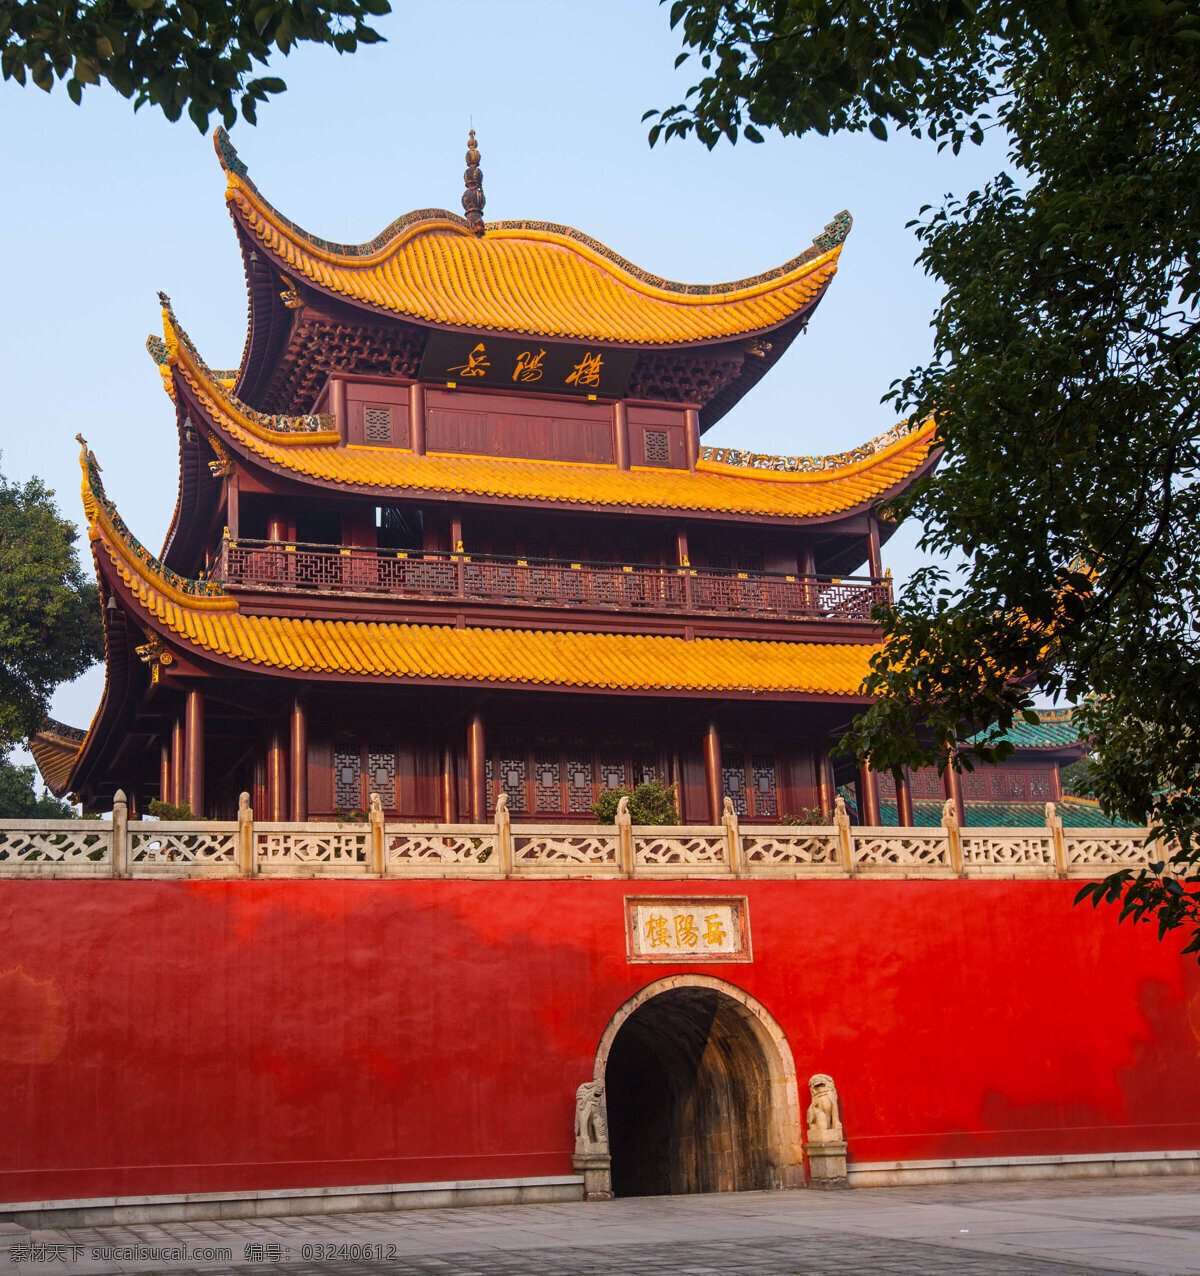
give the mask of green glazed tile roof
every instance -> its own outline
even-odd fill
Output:
[[[1002,828],[1007,827],[1045,827],[1045,804],[1010,802],[971,802],[966,804],[966,827]],[[1056,808],[1065,828],[1139,827],[1133,823],[1108,818],[1096,804],[1078,799],[1066,798]],[[915,802],[914,807],[914,827],[938,827],[941,822],[942,805],[935,802]],[[881,802],[882,824],[894,827],[897,823],[897,810],[894,802]]]
[[[1058,749],[1069,748],[1080,743],[1079,732],[1074,724],[1075,708],[1037,710],[1041,721],[1036,726],[1020,720],[1015,721],[1005,737],[1018,749]],[[971,738],[971,741],[980,738],[983,734]]]

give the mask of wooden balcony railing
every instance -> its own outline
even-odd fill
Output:
[[[837,578],[527,558],[480,554],[454,554],[240,540],[224,542],[218,578],[232,588],[381,595],[432,601],[474,602],[544,608],[688,613],[867,622],[875,605],[891,605],[891,579],[857,577]]]

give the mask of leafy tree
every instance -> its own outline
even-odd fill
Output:
[[[37,477],[17,484],[0,477],[0,759],[14,744],[33,735],[39,728],[56,684],[75,678],[102,657],[104,648],[97,586],[85,579],[75,548],[76,530],[58,511],[52,494]]]
[[[880,139],[897,127],[956,150],[994,127],[1006,138],[1009,166],[981,189],[921,210],[915,223],[922,267],[944,284],[931,361],[894,383],[889,399],[915,420],[935,413],[945,454],[937,477],[918,486],[889,513],[922,519],[925,549],[963,555],[966,567],[954,577],[927,568],[881,621],[886,642],[866,686],[877,699],[845,743],[879,769],[941,761],[959,738],[984,733],[953,757],[957,766],[1000,760],[1010,749],[1000,737],[1020,715],[1034,721],[1035,692],[1087,701],[1082,724],[1094,744],[1093,790],[1107,812],[1150,822],[1178,842],[1162,873],[1119,874],[1080,896],[1121,901],[1122,915],[1192,932],[1188,950],[1200,952],[1200,737],[1194,729],[1200,698],[1200,255],[1200,8],[1166,0],[949,0],[936,4],[824,0],[678,0],[671,17],[704,72],[684,103],[657,113],[649,140],[693,134],[709,146],[773,126],[788,134],[867,129]]]
[[[666,784],[662,778],[640,784],[633,789],[621,788],[604,790],[592,808],[599,824],[614,824],[620,798],[628,796],[631,821],[633,825],[673,825],[679,823],[675,786]]]
[[[70,819],[77,818],[77,813],[71,805],[55,798],[47,793],[39,795],[35,792],[33,765],[18,766],[10,758],[0,758],[0,818]]]
[[[1090,764],[1088,758],[1082,758],[1060,768],[1060,776],[1063,792],[1068,795],[1075,796],[1090,796],[1093,788],[1093,782]]]
[[[257,104],[287,88],[282,78],[252,74],[276,49],[285,55],[301,41],[331,46],[341,54],[383,39],[365,20],[390,13],[389,0],[336,0],[326,5],[307,0],[259,0],[251,5],[223,0],[186,0],[180,4],[159,0],[95,0],[91,3],[63,4],[45,0],[0,0],[0,70],[5,78],[51,91],[56,80],[65,81],[69,97],[79,105],[86,85],[106,81],[137,108],[148,103],[162,110],[170,121],[178,120],[185,109],[197,128],[206,131],[210,115],[216,111],[228,127],[236,121],[238,106],[247,122],[255,123]]]

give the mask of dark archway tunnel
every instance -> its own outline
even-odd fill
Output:
[[[725,993],[705,987],[680,987],[661,992],[634,1011],[617,1032],[608,1056],[605,1079],[614,1193],[620,1196],[765,1189],[776,1186],[770,1151],[771,1070],[760,1035],[745,1007]]]

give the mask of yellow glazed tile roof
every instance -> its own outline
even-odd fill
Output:
[[[428,323],[503,332],[650,346],[665,346],[726,340],[774,328],[816,299],[835,273],[841,245],[851,225],[848,213],[840,214],[809,250],[780,267],[749,279],[718,285],[683,285],[648,274],[572,228],[537,222],[489,222],[482,238],[470,233],[463,218],[435,208],[403,216],[369,244],[340,245],[311,236],[284,217],[260,195],[222,129],[214,138],[228,181],[226,197],[234,218],[295,277],[322,291],[402,317]]]
[[[46,785],[54,796],[61,797],[67,788],[71,773],[82,746],[82,738],[71,738],[63,735],[56,724],[47,722],[29,741],[29,750]]]
[[[152,627],[201,652],[264,668],[295,673],[402,679],[410,678],[639,691],[707,691],[855,695],[866,676],[876,645],[682,638],[638,635],[317,620],[248,614],[218,586],[174,578],[131,537],[104,496],[91,457],[85,447],[83,489],[90,536],[100,566],[123,583]]]
[[[910,430],[899,427],[878,441],[878,448],[843,464],[790,473],[701,459],[695,472],[636,467],[627,472],[605,465],[444,454],[417,455],[402,449],[343,445],[326,418],[269,418],[241,404],[205,365],[167,307],[164,311],[166,373],[172,366],[205,413],[213,429],[242,451],[293,475],[359,489],[420,491],[621,508],[663,509],[798,518],[825,516],[846,512],[878,499],[906,482],[928,459],[936,440],[932,421]]]

